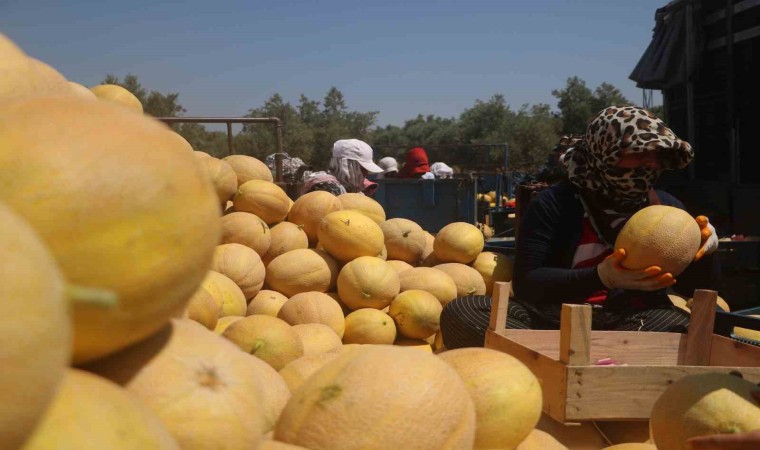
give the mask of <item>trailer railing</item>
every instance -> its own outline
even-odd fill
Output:
[[[279,118],[275,117],[252,118],[248,117],[235,117],[231,118],[219,117],[158,117],[157,119],[169,125],[183,123],[210,124],[226,124],[227,133],[228,151],[230,155],[235,154],[234,141],[234,137],[232,131],[232,124],[270,124],[275,127],[277,152],[275,157],[276,171],[275,181],[282,181],[282,166],[283,144],[282,122]]]

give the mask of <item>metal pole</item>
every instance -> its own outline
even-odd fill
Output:
[[[230,154],[233,155],[235,154],[233,143],[232,126],[232,122],[227,122],[226,124],[227,128],[228,148]]]

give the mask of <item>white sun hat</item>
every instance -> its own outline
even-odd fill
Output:
[[[342,158],[350,160],[356,160],[365,169],[371,173],[379,173],[384,172],[382,168],[373,162],[373,149],[366,143],[357,139],[346,139],[335,141],[332,152],[334,158]]]

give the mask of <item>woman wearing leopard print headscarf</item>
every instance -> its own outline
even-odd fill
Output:
[[[690,317],[671,304],[664,289],[669,288],[690,298],[696,288],[714,288],[719,272],[717,260],[712,254],[717,248],[717,235],[705,216],[695,218],[703,232],[703,243],[693,262],[678,278],[678,284],[671,273],[663,273],[659,267],[650,267],[644,270],[626,270],[620,265],[625,256],[624,250],[612,251],[612,246],[621,228],[634,213],[651,204],[660,204],[683,208],[683,204],[668,193],[652,188],[662,171],[685,168],[693,158],[693,151],[688,143],[679,139],[662,121],[647,111],[633,106],[606,108],[592,121],[583,137],[576,137],[561,158],[567,169],[567,179],[544,190],[530,203],[522,220],[518,237],[513,282],[515,298],[509,301],[508,328],[558,329],[562,303],[590,304],[593,308],[592,325],[594,329],[684,332]],[[446,348],[482,345],[490,311],[490,298],[486,296],[469,296],[450,302],[443,311],[440,323]]]

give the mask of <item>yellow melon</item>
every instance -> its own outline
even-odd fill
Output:
[[[421,350],[428,353],[433,353],[432,347],[430,343],[423,339],[412,339],[410,338],[398,337],[394,343],[394,345],[398,346],[407,347],[417,350]]]
[[[342,209],[340,200],[334,195],[325,191],[314,191],[305,194],[295,200],[287,218],[288,221],[301,226],[308,237],[309,245],[312,247],[316,246],[318,239],[317,232],[321,219],[328,214]]]
[[[426,234],[426,247],[424,251],[421,259],[418,264],[418,266],[425,267],[432,267],[443,262],[436,258],[434,251],[434,237],[429,233],[425,232]]]
[[[216,303],[219,310],[219,317],[231,316],[244,316],[246,311],[247,305],[245,297],[243,293],[234,281],[222,274],[214,271],[209,271],[202,283],[200,289],[205,289],[213,298]]]
[[[220,311],[219,305],[211,293],[206,289],[201,286],[193,295],[188,305],[186,315],[188,319],[193,320],[201,324],[210,330],[214,330],[218,322]]]
[[[229,164],[222,160],[207,155],[198,157],[196,151],[196,156],[199,162],[207,172],[209,177],[214,186],[220,204],[224,205],[229,200],[234,196],[238,188],[237,181],[237,176]]]
[[[436,297],[426,291],[418,290],[408,290],[401,293],[394,298],[390,305],[389,315],[394,321],[399,334],[408,338],[419,339],[423,339],[437,332],[439,328],[440,316],[442,309],[442,305]]]
[[[543,413],[538,423],[536,429],[547,433],[567,448],[574,450],[600,450],[609,445],[606,440],[597,429],[593,423],[587,422],[566,425],[558,421]]]
[[[39,419],[52,399],[70,361],[71,341],[71,328],[68,307],[64,294],[64,279],[52,255],[32,228],[0,201],[0,254],[4,255],[0,261],[0,301],[3,305],[3,319],[0,323],[0,337],[3,342],[0,352],[1,369],[0,376],[0,449],[17,449],[33,430]]]
[[[236,211],[246,212],[254,214],[260,218],[269,225],[282,221],[287,217],[290,206],[290,199],[282,188],[271,182],[259,180],[251,180],[239,186],[237,191],[233,199],[233,203]]]
[[[456,222],[444,226],[436,235],[434,241],[434,253],[437,260],[446,263],[457,263],[468,264],[474,261],[478,255],[482,252],[484,245],[484,237],[480,230],[475,226],[471,224],[463,222]]]
[[[309,247],[309,243],[308,238],[302,227],[290,222],[282,222],[270,228],[271,238],[271,244],[267,252],[262,259],[268,265],[271,260],[289,251],[299,249],[305,249]]]
[[[421,227],[411,220],[400,218],[391,218],[380,224],[380,226],[383,232],[388,255],[389,258],[404,261],[410,264],[417,264],[421,258],[426,246],[426,238],[425,233]]]
[[[392,345],[396,339],[397,331],[396,326],[392,318],[384,312],[373,308],[362,308],[352,312],[345,317],[345,330],[343,338],[343,343],[348,344],[377,344]]]
[[[734,327],[733,331],[736,336],[741,338],[753,340],[760,341],[760,330],[749,329],[741,327]],[[748,317],[760,318],[760,315],[751,315]]]
[[[685,312],[690,314],[690,309],[687,304],[687,300],[682,297],[678,295],[672,294],[668,294],[669,299],[674,306],[684,311]]]
[[[110,84],[101,84],[90,88],[90,89],[98,99],[119,105],[135,112],[143,113],[143,106],[138,98],[133,94],[122,86]]]
[[[325,292],[333,290],[336,284],[336,280],[339,272],[337,263],[330,255],[323,251],[311,249],[296,249],[274,258],[268,265],[265,281],[269,289],[274,290],[290,297],[299,293],[312,291]]]
[[[237,243],[251,248],[260,256],[265,255],[271,244],[271,234],[270,229],[266,222],[254,214],[236,211],[225,215],[221,218],[221,225],[222,229],[221,244]]]
[[[256,296],[261,289],[263,285],[265,277],[265,269],[261,259],[257,253],[249,247],[235,243],[230,243],[217,246],[213,258],[211,269],[224,275],[233,281],[240,289],[243,293],[246,300],[250,299]]]
[[[341,339],[344,333],[345,323],[342,310],[338,304],[334,299],[324,293],[312,291],[300,293],[293,296],[283,305],[278,314],[278,317],[291,325],[314,323],[319,323],[329,326]]]
[[[412,290],[422,290],[430,293],[438,299],[441,305],[445,305],[457,297],[457,286],[453,279],[443,271],[432,268],[424,267],[416,267],[404,272],[399,276],[401,283],[401,292]]]
[[[360,193],[348,193],[338,196],[341,203],[342,209],[349,210],[354,210],[360,212],[371,219],[379,225],[386,220],[386,215],[382,205],[372,198]]]
[[[260,443],[256,450],[308,450],[303,447],[284,443],[276,441],[270,440],[265,440]]]
[[[318,229],[318,240],[325,250],[338,260],[345,263],[362,256],[376,256],[380,254],[384,245],[384,237],[381,228],[371,219],[359,212],[352,210],[340,210],[328,214],[321,219]]]
[[[291,327],[301,339],[304,349],[304,355],[308,355],[324,353],[334,350],[342,346],[341,338],[337,335],[333,329],[326,325],[321,323],[305,323],[303,324],[296,324]]]
[[[642,209],[633,215],[622,228],[615,242],[615,249],[625,249],[626,256],[621,265],[630,269],[643,269],[650,266],[660,266],[664,272],[670,272],[674,277],[679,275],[693,260],[701,243],[701,234],[700,229],[694,218],[685,211],[674,207],[662,205],[653,205]]]
[[[29,60],[26,54],[14,43],[6,36],[0,33],[0,99],[7,99],[15,97],[29,95],[35,92],[32,79],[29,75],[31,70]]]
[[[457,296],[482,295],[486,294],[486,287],[483,278],[479,272],[473,268],[459,263],[447,263],[434,266],[434,269],[439,270],[447,274],[455,283],[457,287]]]
[[[485,348],[461,348],[440,353],[439,357],[454,368],[463,380],[475,404],[476,416],[476,430],[475,449],[513,448],[522,442],[534,428],[540,419],[542,408],[542,389],[539,381],[529,368],[512,356],[502,352]]]
[[[681,450],[685,448],[685,441],[692,437],[725,433],[740,433],[760,429],[760,409],[750,393],[758,388],[755,384],[730,374],[708,373],[704,374],[685,376],[673,383],[662,393],[653,406],[650,418],[650,427],[654,443],[659,450]]]
[[[231,155],[222,159],[232,167],[236,174],[238,179],[238,186],[252,180],[259,180],[273,182],[274,180],[271,170],[261,161],[253,157],[245,155]]]
[[[399,275],[404,271],[413,268],[413,266],[403,261],[397,260],[391,260],[393,259],[385,261],[392,267]]]
[[[55,69],[46,63],[37,59],[30,57],[29,59],[31,70],[30,74],[33,81],[35,92],[39,95],[70,96],[74,96],[72,89],[63,75]]]
[[[233,323],[244,318],[243,316],[226,316],[218,318],[217,324],[213,332],[219,335],[222,335],[227,328]]]
[[[472,264],[472,267],[480,273],[484,280],[486,288],[486,294],[491,295],[493,291],[494,282],[506,282],[512,280],[513,261],[505,255],[491,252],[481,252]]]
[[[303,382],[284,409],[276,425],[274,439],[315,450],[340,448],[347,449],[471,449],[474,441],[475,416],[473,403],[463,383],[454,370],[435,356],[396,346],[380,346],[370,345],[342,355],[327,364]],[[396,380],[392,390],[378,380],[378,374],[382,374],[382,380]],[[419,406],[424,404],[424,415]]]
[[[716,300],[717,306],[726,312],[730,312],[731,310],[727,302],[719,295],[718,295]],[[693,301],[693,298],[689,298],[686,302],[686,307],[690,309],[691,309]]]
[[[86,369],[116,382],[138,397],[157,414],[182,449],[201,449],[218,448],[221,441],[229,448],[253,448],[267,429],[267,418],[274,415],[283,399],[267,404],[264,400],[266,387],[259,381],[271,371],[269,367],[239,350],[234,344],[222,339],[195,322],[174,319],[171,325],[136,345],[89,365]]]
[[[348,263],[341,269],[337,281],[338,294],[343,303],[353,310],[367,307],[381,309],[387,307],[400,290],[399,276],[386,262],[379,258],[368,256],[361,256]]]
[[[553,437],[550,434],[538,429],[534,429],[529,434],[514,450],[570,450],[566,446],[562,444]]]
[[[68,81],[69,86],[73,94],[83,99],[94,100],[98,99],[92,91],[88,88],[78,83],[72,81]]]
[[[342,349],[333,351],[315,354],[305,355],[289,363],[279,371],[280,374],[288,386],[291,392],[295,392],[305,380],[320,369],[329,362],[339,357],[342,353]]]
[[[154,450],[179,450],[177,443],[157,416],[137,398],[113,382],[81,370],[70,368],[50,408],[46,411],[38,428],[23,448],[25,450],[71,449],[88,450],[112,449],[117,450],[139,449]]]
[[[115,309],[84,303],[74,304],[74,361],[78,363],[100,357],[133,343],[157,331],[172,316],[182,311],[205,275],[219,236],[219,206],[213,187],[192,154],[179,146],[162,123],[105,102],[94,102],[75,98],[32,97],[4,103],[0,113],[0,168],[4,174],[0,197],[38,232],[53,254],[69,282],[119,301]]]
[[[244,351],[253,355],[264,361],[277,371],[291,361],[303,356],[303,345],[299,337],[286,322],[278,318],[264,315],[252,315],[236,321],[229,325],[221,335],[234,343]]]
[[[268,315],[276,318],[279,311],[288,299],[286,296],[278,292],[270,290],[261,290],[255,297],[251,299],[247,307],[246,316],[258,314],[263,315]]]

